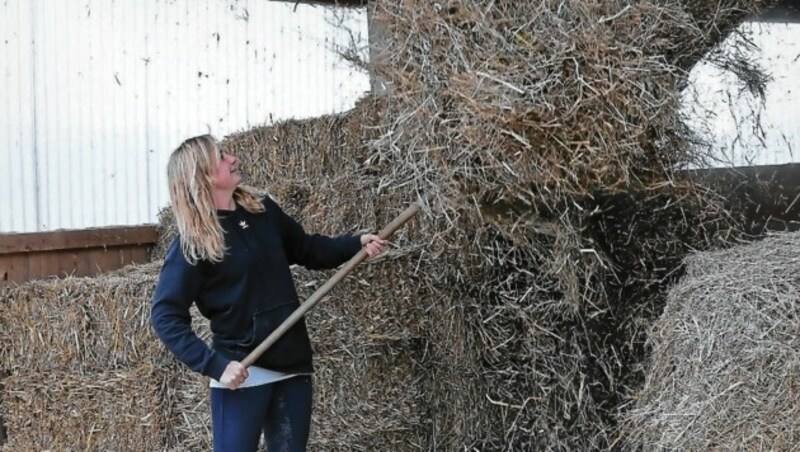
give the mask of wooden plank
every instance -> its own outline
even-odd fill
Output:
[[[6,256],[0,255],[0,284],[14,282],[20,282],[30,279],[28,268],[28,256],[23,254]]]
[[[147,247],[131,247],[131,258],[129,263],[144,264],[149,262],[149,253],[150,249]]]
[[[729,202],[744,219],[746,232],[753,235],[760,235],[767,231],[800,231],[800,164],[794,164],[766,165],[747,167],[707,169],[689,171],[687,174],[704,185],[724,194]]]
[[[107,250],[101,249],[93,249],[89,251],[90,257],[90,272],[87,274],[93,276],[110,270],[117,269],[123,266],[119,249],[111,249]]]
[[[65,230],[36,233],[12,234],[0,234],[0,254],[24,253],[28,252],[75,249],[81,249],[102,246],[107,247],[123,245],[144,245],[157,243],[158,237],[158,232],[155,225],[102,228],[76,230]]]
[[[29,278],[32,279],[49,277],[54,276],[64,276],[62,273],[62,266],[61,261],[63,258],[64,253],[56,251],[52,252],[44,253],[35,253],[29,254],[28,259]]]
[[[33,254],[28,254],[27,265],[27,279],[34,279],[41,278],[44,273],[43,266],[43,262],[40,255]]]
[[[90,273],[91,269],[85,250],[74,250],[70,255],[70,267],[76,276],[81,275],[87,275]]]
[[[122,267],[127,264],[131,262],[132,253],[131,252],[131,248],[129,247],[120,247],[118,249],[120,260],[120,267]]]
[[[751,21],[756,22],[789,23],[800,23],[800,0],[781,0],[775,5],[766,9],[760,14],[750,19]]]
[[[0,234],[0,284],[15,282],[20,283],[31,279],[57,276],[62,277],[69,275],[82,276],[91,276],[117,269],[134,262],[142,264],[148,262],[149,253],[156,243],[159,236],[155,225],[140,226],[101,228],[78,230],[66,230],[38,233],[14,234]]]
[[[129,247],[123,247],[124,251],[123,258],[123,265],[136,264],[143,264],[149,262],[148,256],[149,252],[149,248],[144,247],[140,246],[135,247],[131,246]]]
[[[68,275],[81,276],[93,276],[120,268],[131,263],[142,264],[149,262],[149,255],[152,245],[138,245],[134,246],[101,247],[67,250],[56,250],[0,255],[0,285],[14,282],[20,283],[31,279],[53,277],[64,277]]]

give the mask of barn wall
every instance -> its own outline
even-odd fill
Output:
[[[0,3],[0,57],[5,67],[0,77],[0,232],[27,232],[155,223],[157,212],[168,204],[164,169],[168,155],[185,137],[210,132],[219,137],[281,119],[311,117],[348,110],[369,88],[369,75],[347,64],[338,54],[338,48],[367,43],[367,20],[364,8],[339,8],[281,2],[217,0],[142,0],[137,2],[10,0]]]

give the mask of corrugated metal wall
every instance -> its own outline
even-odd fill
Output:
[[[749,92],[735,75],[705,61],[693,67],[690,77],[692,84],[684,99],[685,112],[691,123],[697,125],[705,118],[707,126],[695,128],[710,142],[712,154],[717,161],[710,162],[711,167],[774,165],[800,162],[800,73],[800,23],[778,23],[746,22],[739,27],[739,32],[756,47],[743,53],[748,59],[760,66],[770,75],[771,79],[767,84],[763,101]],[[738,38],[732,35],[727,42],[733,42]]]
[[[23,232],[156,222],[156,213],[167,204],[165,165],[170,152],[186,137],[209,132],[220,138],[234,132],[282,119],[310,117],[347,110],[369,89],[369,77],[340,59],[335,49],[353,42],[366,46],[367,24],[365,11],[256,0],[188,0],[90,1],[9,0],[0,4],[0,60],[3,68],[0,77],[0,232]]]

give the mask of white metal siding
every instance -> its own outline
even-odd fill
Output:
[[[712,151],[717,161],[712,163],[713,167],[775,165],[800,162],[798,151],[800,147],[800,24],[790,23],[756,23],[748,22],[740,25],[740,31],[750,38],[758,48],[748,54],[752,61],[759,64],[772,78],[766,87],[766,95],[763,103],[744,89],[742,84],[732,73],[720,70],[707,62],[702,62],[694,67],[690,75],[692,89],[688,90],[684,102],[685,112],[694,125],[699,118],[708,117],[708,129],[696,128],[712,145]]]
[[[5,12],[0,20],[2,24],[0,57],[2,62],[2,73],[0,80],[0,151],[0,231],[11,228],[20,230],[37,223],[36,156],[33,151],[34,141],[34,121],[33,84],[32,29],[30,21],[30,8],[20,2],[10,2],[3,6]]]
[[[0,89],[0,232],[19,232],[155,222],[157,212],[168,204],[165,171],[168,154],[186,137],[209,132],[222,139],[225,135],[282,119],[311,117],[347,110],[369,89],[369,77],[341,60],[334,49],[347,44],[353,35],[361,45],[367,45],[366,12],[299,4],[253,0],[193,0],[87,1],[9,0],[0,4],[2,74]],[[332,25],[343,18],[345,28]]]

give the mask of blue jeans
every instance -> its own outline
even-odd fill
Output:
[[[233,390],[221,388],[212,388],[210,397],[213,433],[214,452],[241,452],[256,451],[263,430],[269,452],[295,452],[305,451],[310,429],[313,388],[311,376],[301,375],[269,384]]]

